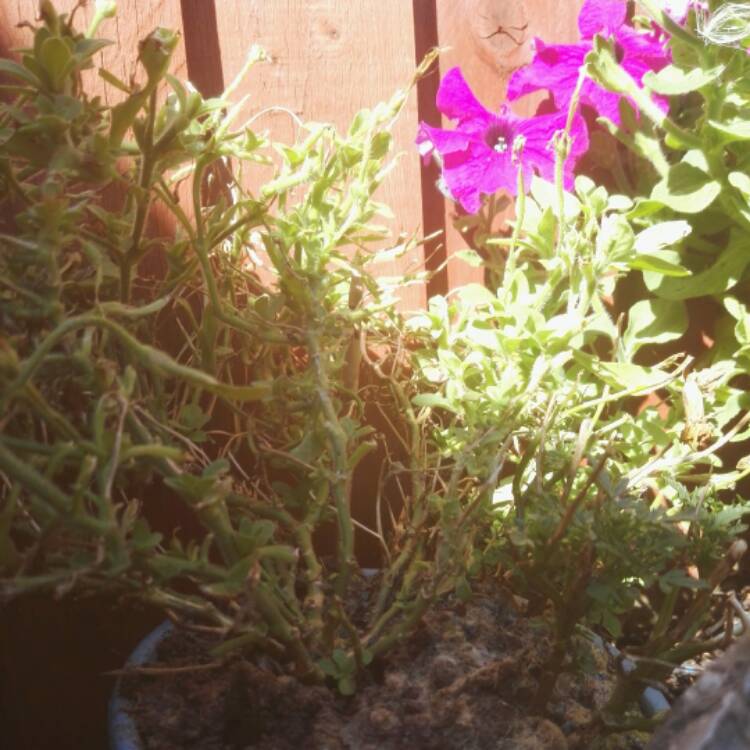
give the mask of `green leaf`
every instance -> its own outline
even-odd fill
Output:
[[[644,280],[648,289],[661,298],[675,300],[686,299],[722,293],[734,286],[741,278],[750,261],[750,236],[733,232],[730,236],[728,247],[710,267],[703,271],[683,278],[668,278],[662,275],[644,272]]]
[[[635,245],[635,237],[629,222],[622,215],[609,215],[604,218],[599,232],[596,239],[596,253],[603,261],[611,263],[626,260],[632,255]]]
[[[288,545],[278,544],[260,546],[257,550],[258,557],[263,560],[272,560],[294,566],[298,563],[298,554],[294,547]]]
[[[709,588],[708,584],[702,580],[693,578],[687,575],[683,570],[677,569],[673,569],[660,576],[658,580],[660,588],[667,594],[672,588],[705,589]]]
[[[65,42],[60,37],[50,37],[42,44],[39,56],[39,62],[46,70],[55,88],[58,87],[65,76],[70,71],[71,59],[72,58],[70,50]]]
[[[627,218],[632,220],[651,217],[663,211],[664,207],[662,203],[648,198],[641,198],[639,197],[635,199],[635,205],[627,214]]]
[[[474,307],[485,305],[495,305],[498,301],[497,297],[485,286],[477,283],[470,283],[462,286],[455,290],[456,296],[465,304]]]
[[[725,66],[720,65],[707,69],[696,67],[689,70],[684,70],[674,65],[668,65],[657,73],[650,71],[644,75],[643,82],[647,87],[656,93],[664,95],[682,95],[702,88],[718,78],[724,72]]]
[[[651,254],[672,246],[680,242],[688,236],[692,230],[691,226],[687,221],[681,220],[663,222],[653,225],[642,231],[636,236],[634,248],[638,254]]]
[[[461,260],[472,267],[477,268],[484,266],[484,259],[475,250],[469,249],[462,249],[452,254],[452,257]]]
[[[131,94],[131,88],[113,74],[105,69],[99,67],[98,73],[100,77],[111,85],[129,95]]]
[[[333,661],[329,658],[322,658],[317,663],[318,667],[327,675],[331,677],[337,677],[339,671],[337,667]]]
[[[499,331],[492,326],[485,324],[481,321],[475,321],[467,326],[464,332],[465,337],[473,345],[494,351],[499,351],[502,341],[502,337]]]
[[[690,214],[699,213],[703,211],[717,198],[721,191],[721,185],[700,169],[684,161],[672,166],[665,177],[653,188],[651,198],[660,202],[678,212]]]
[[[628,212],[633,208],[634,204],[633,199],[624,195],[614,194],[609,196],[606,205],[607,211]]]
[[[682,302],[655,299],[653,300],[643,300],[637,303],[629,310],[628,325],[622,337],[622,345],[627,358],[631,359],[642,345],[649,343],[661,344],[679,338],[687,330],[688,320],[685,308]]]
[[[573,357],[578,363],[608,384],[619,389],[624,389],[632,393],[647,392],[663,386],[671,380],[671,376],[666,372],[654,367],[645,367],[629,363],[611,362],[604,362],[593,356],[581,351],[573,350]]]
[[[530,189],[531,195],[542,210],[549,207],[555,216],[558,214],[558,198],[557,191],[554,184],[543,179],[535,175],[532,179]],[[563,198],[563,204],[564,218],[569,221],[573,220],[581,213],[581,203],[575,196],[565,191]]]
[[[142,552],[152,549],[160,544],[163,538],[163,534],[156,532],[152,532],[146,520],[139,518],[134,523],[132,534],[132,542],[135,549]]]
[[[600,614],[600,621],[602,626],[606,629],[613,639],[619,638],[622,633],[622,626],[619,619],[609,609],[603,609]]]
[[[708,123],[712,128],[724,136],[724,142],[743,141],[750,140],[750,120],[745,117],[740,117],[722,122],[709,119]]]
[[[733,171],[728,176],[728,182],[740,192],[742,193],[744,198],[750,203],[750,176],[743,172]]]
[[[148,558],[148,565],[156,574],[162,580],[174,578],[190,570],[194,565],[191,561],[165,554]]]
[[[304,463],[313,464],[319,459],[325,448],[325,442],[315,431],[310,431],[305,433],[299,443],[290,450],[289,454],[293,457]]]
[[[681,277],[685,277],[690,275],[690,271],[680,264],[680,255],[675,251],[663,251],[658,255],[642,254],[634,257],[629,261],[628,265],[633,269],[649,272],[660,276]]]
[[[275,535],[276,525],[272,520],[264,519],[253,521],[244,517],[240,522],[238,535],[242,541],[244,547],[247,547],[246,554],[261,546],[266,545]]]
[[[230,464],[228,460],[224,458],[220,458],[213,461],[206,466],[203,470],[203,476],[211,478],[219,478],[227,474],[230,468]]]
[[[340,693],[345,696],[353,695],[356,690],[356,684],[353,675],[347,675],[342,677],[338,681],[338,688]]]
[[[680,263],[681,258],[678,252],[665,249],[683,240],[692,231],[689,223],[683,220],[658,223],[645,229],[636,236],[634,245],[635,255],[628,260],[628,265],[634,269],[669,276],[688,276],[690,272]]]
[[[727,296],[723,301],[724,306],[729,313],[737,322],[734,328],[734,333],[738,343],[743,347],[750,344],[750,316],[745,305],[735,298]]]
[[[455,590],[456,597],[462,602],[467,602],[471,599],[472,593],[471,585],[465,576],[460,576],[456,583]]]
[[[138,113],[146,102],[148,97],[146,92],[142,90],[134,93],[125,100],[117,104],[111,109],[110,130],[110,143],[114,146],[120,145],[127,131],[132,125]]]
[[[6,74],[24,81],[35,87],[39,86],[40,82],[37,76],[25,67],[11,60],[0,59],[0,74]]]
[[[95,54],[102,49],[113,44],[112,40],[84,38],[76,42],[75,49],[75,54],[83,60],[89,59]]]
[[[446,398],[440,394],[418,394],[412,398],[412,402],[415,406],[420,407],[441,408],[456,413],[458,413],[456,406]]]
[[[350,671],[353,667],[352,661],[346,652],[343,649],[335,648],[332,655],[334,662],[338,667],[341,672]]]
[[[199,429],[203,427],[210,418],[210,415],[206,414],[198,405],[189,403],[183,406],[180,412],[179,421],[183,426],[190,430]]]

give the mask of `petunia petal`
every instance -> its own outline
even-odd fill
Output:
[[[608,36],[616,33],[625,22],[627,17],[627,4],[622,0],[585,0],[579,13],[578,20],[579,30],[583,39],[592,39],[595,34],[600,34]]]
[[[481,206],[481,194],[494,194],[502,188],[515,195],[517,168],[511,161],[510,151],[503,154],[499,154],[480,144],[474,144],[468,152],[451,154],[444,159],[443,174],[446,184],[454,198],[458,201],[464,210],[470,213],[476,213]]]
[[[587,41],[572,45],[546,45],[540,40],[536,40],[536,53],[531,63],[515,72],[509,81],[508,98],[513,100],[532,92],[545,89],[549,91],[557,108],[563,110],[568,108],[586,55],[591,49],[591,43]],[[648,70],[658,71],[670,62],[670,53],[666,46],[666,38],[656,33],[642,33],[625,24],[617,25],[624,17],[620,12],[619,3],[605,2],[595,3],[589,0],[581,10],[581,17],[591,22],[589,32],[596,26],[598,31],[612,34],[617,45],[623,68],[628,71],[640,85]],[[604,89],[588,79],[583,82],[580,98],[581,103],[590,106],[600,115],[620,125],[619,104],[620,96]],[[654,96],[654,100],[664,112],[668,109],[668,99]],[[612,14],[606,22],[598,18],[608,7]]]
[[[614,36],[622,54],[622,65],[640,84],[644,74],[650,70],[659,71],[671,61],[671,54],[667,48],[665,39],[655,33],[645,34],[639,33],[630,27],[624,27]]]
[[[455,129],[447,130],[420,123],[417,139],[421,154],[430,156],[434,149],[442,156],[442,174],[446,186],[455,200],[470,214],[480,210],[482,196],[504,190],[513,195],[517,192],[518,172],[522,170],[525,183],[529,184],[534,171],[553,180],[555,157],[552,141],[555,132],[565,127],[568,112],[564,111],[523,119],[504,106],[496,116],[484,109],[471,92],[457,69],[452,69],[448,84],[442,90],[451,94],[448,99],[453,107],[464,101],[468,108],[468,115],[449,107],[450,116],[460,121]],[[588,147],[588,134],[583,120],[577,113],[572,123],[571,134],[573,145],[565,167],[566,187],[572,182],[574,163]],[[523,136],[524,146],[520,154],[513,151],[517,136]]]
[[[590,80],[586,80],[582,87],[580,100],[583,104],[587,104],[595,111],[598,116],[607,118],[617,125],[621,123],[619,104],[621,95],[607,90]]]
[[[478,157],[467,153],[448,155],[443,164],[443,178],[454,199],[469,213],[477,213],[481,206],[481,192],[478,184],[486,172],[492,156],[487,149],[487,153]]]
[[[483,122],[491,118],[492,114],[486,110],[476,98],[466,82],[459,68],[455,67],[446,73],[440,84],[436,99],[438,110],[451,119],[458,121],[459,127],[462,123],[473,120]]]
[[[559,112],[549,115],[540,115],[524,121],[519,125],[518,132],[525,137],[525,143],[521,158],[523,162],[534,168],[544,179],[554,180],[555,154],[553,140],[555,133],[565,128],[568,113]],[[564,170],[564,181],[566,189],[572,185],[574,167],[579,158],[588,150],[589,144],[588,132],[584,119],[577,113],[572,120],[570,132],[571,148]]]
[[[552,95],[556,106],[561,109],[567,106],[577,82],[580,69],[592,45],[588,42],[566,45],[546,45],[539,39],[535,40],[536,53],[531,63],[515,71],[509,80],[507,94],[508,100],[515,100],[526,94],[547,88]]]
[[[443,156],[450,153],[458,152],[467,150],[472,139],[471,135],[468,135],[460,130],[447,130],[430,126],[421,122],[417,138],[417,142],[419,146],[427,142]],[[420,147],[420,153],[424,150]]]

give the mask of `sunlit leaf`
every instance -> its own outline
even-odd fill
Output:
[[[683,302],[656,299],[639,301],[628,311],[628,325],[622,337],[622,343],[623,349],[628,359],[632,358],[641,346],[648,343],[661,344],[678,338],[687,330],[688,320]]]
[[[680,95],[695,91],[711,83],[721,76],[725,69],[725,65],[720,65],[706,69],[698,67],[685,70],[673,65],[667,65],[658,72],[648,71],[643,78],[643,83],[654,92],[663,95]]]
[[[654,188],[651,194],[652,199],[660,202],[678,212],[690,214],[699,213],[707,208],[717,198],[721,191],[721,184],[703,171],[688,163],[681,162],[671,167],[668,173]]]

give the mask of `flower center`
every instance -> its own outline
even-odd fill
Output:
[[[496,123],[489,126],[484,135],[484,139],[486,144],[497,153],[503,153],[507,151],[511,144],[511,139],[507,127],[500,123]]]

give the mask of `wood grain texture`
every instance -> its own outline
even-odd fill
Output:
[[[570,43],[578,40],[577,15],[583,0],[436,0],[438,13],[438,32],[441,45],[451,48],[441,57],[441,69],[443,73],[458,65],[469,85],[486,108],[496,112],[504,100],[507,83],[514,70],[530,61],[533,55],[532,41],[535,36],[551,43]],[[474,269],[462,262],[449,259],[452,253],[468,245],[453,227],[454,204],[448,203],[446,209],[446,240],[449,258],[448,270],[449,286],[453,288],[464,283],[482,280],[482,269]],[[513,104],[513,110],[519,115],[532,115],[541,98],[532,96]],[[514,39],[505,34],[495,33],[501,27],[508,30]],[[510,31],[511,26],[518,29],[525,27],[523,31]]]
[[[401,0],[348,0],[219,0],[216,7],[225,82],[230,83],[241,68],[251,44],[260,44],[271,57],[271,62],[257,66],[234,98],[250,93],[251,99],[244,114],[251,117],[271,106],[287,107],[305,120],[330,122],[341,130],[345,130],[356,112],[389,97],[408,82],[414,70],[414,31],[411,3]],[[378,199],[391,206],[397,218],[390,224],[395,231],[415,232],[422,223],[419,161],[414,145],[417,123],[417,99],[413,94],[394,131],[394,150],[406,152],[379,190]],[[274,139],[289,141],[295,138],[295,127],[290,115],[279,111],[262,114],[253,125],[260,130],[268,129]],[[383,263],[372,269],[381,275],[394,275],[408,268],[423,267],[422,248],[416,248],[409,256],[396,263]],[[423,286],[409,286],[401,292],[402,307],[412,309],[424,306],[425,292]]]

